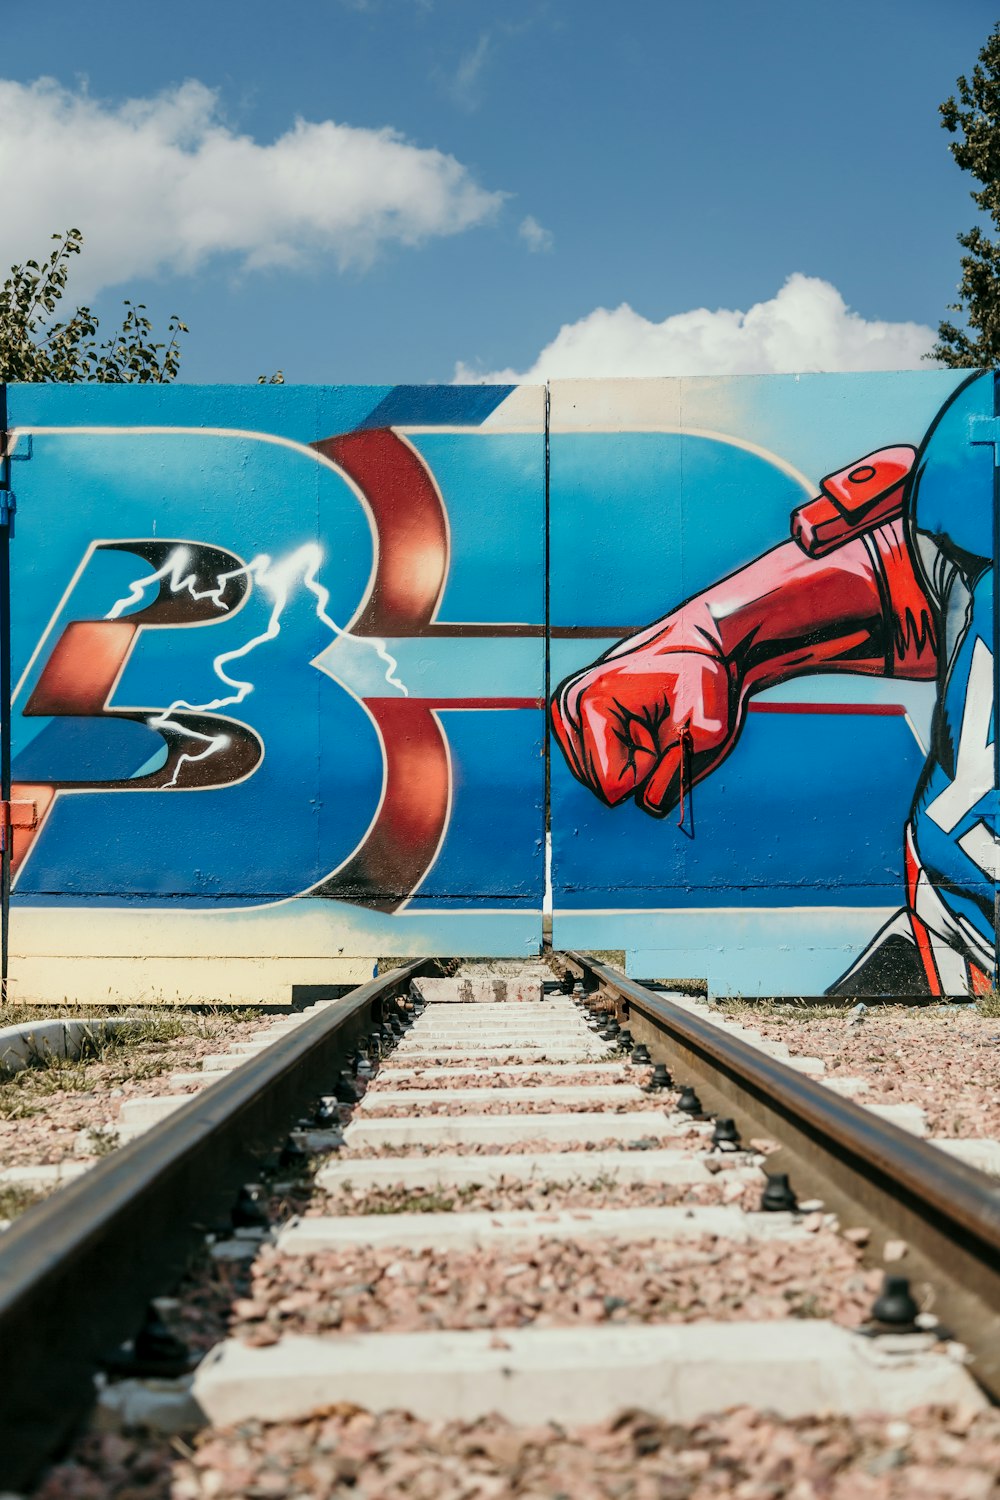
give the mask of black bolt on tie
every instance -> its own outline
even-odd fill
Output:
[[[278,1163],[279,1170],[299,1172],[308,1164],[309,1156],[300,1143],[295,1140],[293,1136],[289,1136],[283,1146],[279,1156]]]
[[[191,1353],[186,1343],[170,1330],[164,1321],[154,1302],[148,1306],[143,1323],[136,1336],[134,1343],[135,1362],[148,1367],[154,1365],[166,1372],[167,1367],[185,1369],[191,1365]]]
[[[720,1117],[716,1120],[712,1136],[712,1147],[724,1150],[738,1150],[741,1144],[740,1133],[733,1119]]]
[[[335,1100],[343,1104],[354,1104],[358,1102],[359,1092],[350,1073],[345,1070],[339,1076],[333,1092]]]
[[[263,1190],[260,1184],[252,1183],[241,1187],[231,1213],[231,1221],[233,1229],[260,1229],[269,1227],[269,1220],[266,1209]]]
[[[665,1064],[661,1062],[655,1065],[649,1083],[650,1089],[666,1089],[672,1087],[672,1080]],[[694,1095],[697,1106],[697,1112],[700,1112],[700,1103]]]
[[[618,1043],[621,1048],[626,1051],[631,1052],[635,1044],[631,1031],[624,1027],[620,1032],[618,1038]]]
[[[900,1276],[885,1275],[882,1288],[871,1309],[871,1317],[873,1322],[888,1329],[899,1331],[913,1329],[920,1309],[912,1295],[908,1278]]]
[[[767,1212],[795,1212],[798,1207],[797,1197],[789,1182],[789,1177],[787,1173],[768,1174],[760,1205],[761,1210]]]
[[[320,1128],[328,1128],[332,1125],[339,1125],[340,1121],[339,1105],[333,1099],[325,1098],[318,1103],[311,1122],[307,1123]]]
[[[701,1115],[703,1111],[701,1101],[694,1088],[686,1085],[682,1090],[676,1106],[677,1111],[692,1115]]]
[[[634,1065],[638,1066],[649,1065],[652,1060],[648,1049],[644,1044],[640,1043],[635,1046],[630,1057],[630,1062]]]
[[[374,1074],[374,1068],[371,1060],[366,1052],[362,1051],[358,1055],[356,1066],[356,1073],[358,1078],[363,1079],[370,1079]]]
[[[133,1341],[100,1362],[109,1373],[120,1376],[173,1379],[190,1372],[195,1360],[187,1344],[169,1329],[155,1303],[150,1303],[146,1310],[143,1322]]]

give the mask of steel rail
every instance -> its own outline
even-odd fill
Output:
[[[102,1356],[135,1333],[149,1299],[174,1284],[208,1229],[227,1219],[237,1187],[257,1176],[261,1165],[311,1098],[333,1089],[338,1059],[378,1016],[381,1007],[427,965],[419,959],[359,987],[199,1092],[165,1119],[24,1214],[0,1239],[0,1489],[18,1489],[34,1481],[43,1465],[66,1445],[93,1400],[93,1379]]]
[[[780,1150],[767,1158],[769,1170],[787,1170],[799,1184],[800,1197],[817,1196],[845,1225],[871,1229],[870,1255],[878,1255],[890,1239],[906,1242],[906,1255],[895,1269],[919,1281],[935,1313],[972,1351],[974,1376],[995,1398],[1000,1399],[1000,1185],[994,1179],[844,1097],[618,971],[579,952],[567,952],[560,957],[598,983],[627,1017],[631,1033],[672,1066],[680,1082],[696,1084],[708,1108],[735,1117],[744,1137],[762,1134],[779,1142]]]

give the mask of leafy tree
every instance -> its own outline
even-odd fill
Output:
[[[992,221],[993,227],[1000,233],[1000,26],[998,22],[983,48],[970,78],[958,77],[957,92],[940,106],[943,128],[959,138],[948,147],[959,168],[970,173],[982,187],[970,192],[974,202]],[[978,226],[956,237],[966,253],[961,260],[960,300],[948,309],[964,316],[966,328],[945,319],[938,327],[938,341],[928,356],[954,368],[979,368],[1000,365],[1000,239],[991,237]]]
[[[166,342],[156,342],[145,305],[125,299],[121,325],[109,338],[99,341],[99,320],[89,307],[79,306],[65,322],[53,318],[65,292],[71,259],[82,252],[83,236],[77,228],[51,236],[57,242],[46,260],[13,267],[0,292],[0,382],[52,382],[163,383],[176,379],[180,363],[179,335],[189,331],[175,314],[169,319]]]

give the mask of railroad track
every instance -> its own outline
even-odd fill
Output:
[[[190,1377],[150,1385],[125,1364],[100,1397],[104,1418],[141,1419],[168,1429],[199,1418],[220,1428],[250,1420],[295,1421],[342,1401],[437,1420],[500,1413],[513,1421],[594,1422],[629,1404],[681,1421],[745,1402],[792,1416],[817,1409],[902,1411],[927,1403],[975,1406],[1000,1393],[1000,1196],[991,1180],[715,1024],[686,1003],[640,986],[580,953],[499,976],[426,979],[418,962],[299,1019],[80,1179],[28,1213],[0,1240],[0,1421],[7,1485],[25,1486],[66,1441],[92,1399],[94,1370],[139,1324],[150,1297],[173,1290],[186,1259],[212,1233],[205,1276],[244,1277],[228,1331]],[[822,1278],[834,1278],[853,1318],[877,1289],[855,1263],[860,1241],[877,1266],[889,1242],[906,1242],[905,1277],[863,1335],[836,1318]],[[275,1169],[264,1166],[304,1110],[325,1095],[319,1119],[292,1139]],[[234,1235],[218,1231],[238,1189],[263,1176],[263,1195],[243,1194]],[[291,1191],[300,1212],[268,1228],[252,1221]],[[155,1371],[157,1344],[147,1331],[138,1351]],[[180,1356],[160,1331],[165,1374]]]

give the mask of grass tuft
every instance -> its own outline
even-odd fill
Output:
[[[45,1189],[25,1184],[11,1183],[0,1185],[0,1220],[13,1220],[48,1195]]]
[[[777,1023],[819,1020],[846,1020],[849,1013],[842,1005],[810,1004],[792,1000],[787,1001],[759,1000],[737,995],[715,1001],[715,1009],[729,1016],[742,1019],[755,1018]]]
[[[230,1011],[195,1014],[158,1007],[128,1015],[122,1024],[107,1032],[96,1029],[87,1036],[78,1057],[62,1058],[41,1050],[34,1055],[30,1066],[10,1075],[0,1074],[0,1120],[26,1119],[43,1112],[55,1095],[109,1090],[133,1081],[153,1079],[174,1068],[179,1060],[176,1043],[186,1038],[211,1039],[222,1029],[222,1021],[233,1018]],[[29,1017],[33,1020],[54,1018],[34,1012]],[[73,1019],[89,1019],[76,1011],[68,1013]],[[0,1012],[5,1021],[8,1012]]]

